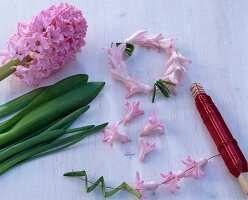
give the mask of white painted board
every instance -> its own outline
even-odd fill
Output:
[[[107,85],[91,105],[90,110],[83,116],[79,118],[73,126],[102,123],[106,121],[112,123],[122,119],[126,111],[124,104],[126,91],[124,87],[110,77],[106,54],[102,49],[114,42],[122,41],[136,31],[140,29],[146,29],[151,34],[162,33],[167,37],[173,36],[178,38],[176,45],[184,56],[193,59],[183,85],[178,91],[178,96],[166,99],[159,95],[155,104],[151,104],[151,97],[146,95],[137,95],[129,100],[140,100],[141,106],[145,111],[145,115],[137,118],[125,128],[121,128],[133,139],[131,143],[121,145],[117,144],[112,148],[102,142],[103,136],[102,132],[92,135],[73,147],[58,153],[27,163],[12,170],[0,177],[0,200],[42,200],[46,199],[57,200],[77,200],[81,199],[94,200],[104,199],[99,188],[88,194],[84,191],[84,183],[76,178],[62,177],[63,173],[73,170],[86,170],[92,182],[103,175],[108,186],[115,187],[124,180],[133,186],[136,171],[140,172],[142,178],[148,181],[152,180],[161,181],[160,172],[166,173],[170,170],[175,171],[184,167],[180,161],[189,155],[196,159],[212,156],[218,152],[207,130],[204,126],[194,105],[189,89],[191,82],[200,82],[213,99],[222,114],[232,133],[239,143],[244,155],[248,158],[248,139],[247,126],[248,116],[247,107],[248,41],[247,37],[248,33],[248,2],[244,0],[235,1],[231,0],[222,1],[218,0],[145,0],[124,0],[72,0],[67,2],[74,5],[82,10],[89,26],[86,40],[87,44],[80,55],[63,70],[43,82],[42,85],[51,84],[68,76],[79,73],[88,73],[91,81],[105,81]],[[161,186],[151,198],[155,200],[165,199],[180,200],[198,199],[233,200],[246,198],[235,178],[230,175],[220,157],[211,161],[205,170],[206,177],[195,180],[191,178],[185,179],[179,184],[181,188],[175,195],[170,195],[168,186]],[[33,1],[29,0],[0,0],[0,50],[4,50],[7,38],[14,32],[17,21],[28,21],[41,10],[60,2],[56,0]],[[135,49],[134,55],[127,61],[130,72],[137,71],[137,77],[147,83],[153,83],[152,77],[163,72],[165,58],[152,50],[140,49]],[[156,109],[158,118],[164,122],[166,129],[166,135],[161,137],[157,136],[149,137],[149,141],[156,141],[156,149],[141,165],[137,159],[139,134],[151,113],[152,108]],[[6,79],[0,83],[0,104],[8,101],[32,89],[23,84],[13,76]],[[126,192],[120,192],[109,199],[116,200],[136,199]],[[130,152],[134,155],[124,155]]]

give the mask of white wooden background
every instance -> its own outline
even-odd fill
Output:
[[[216,148],[201,120],[195,107],[189,91],[190,84],[196,81],[201,83],[212,97],[221,112],[231,131],[239,143],[245,155],[248,159],[247,106],[248,93],[247,89],[248,41],[247,37],[248,33],[248,2],[244,0],[210,0],[206,1],[202,0],[158,0],[154,1],[130,0],[73,0],[68,2],[81,9],[88,22],[89,27],[86,40],[87,44],[78,58],[57,74],[42,83],[42,85],[50,84],[68,76],[79,73],[87,73],[92,81],[106,81],[106,87],[91,105],[91,109],[74,124],[74,126],[102,123],[106,121],[112,123],[122,119],[125,113],[125,101],[124,96],[126,91],[122,85],[112,80],[110,76],[105,53],[102,48],[110,45],[111,41],[122,41],[132,33],[140,29],[147,29],[150,35],[161,32],[167,37],[174,36],[178,38],[176,45],[180,50],[182,54],[192,59],[193,63],[189,67],[184,86],[180,88],[178,96],[165,100],[161,95],[157,98],[155,104],[151,104],[151,97],[145,95],[135,96],[129,100],[141,100],[141,106],[145,111],[145,115],[136,119],[125,128],[121,128],[133,139],[131,143],[121,145],[116,143],[113,148],[101,142],[103,136],[102,132],[93,135],[69,149],[23,165],[8,172],[0,177],[0,200],[70,200],[78,200],[82,199],[95,200],[103,199],[99,188],[88,194],[84,190],[84,183],[76,178],[62,177],[63,173],[73,170],[86,170],[90,180],[94,180],[103,175],[108,186],[116,186],[124,180],[133,186],[136,169],[140,172],[142,178],[148,181],[152,180],[161,181],[160,172],[166,173],[170,170],[175,171],[183,167],[181,160],[190,154],[195,160],[216,154]],[[205,170],[207,177],[195,180],[190,178],[183,180],[180,184],[181,189],[174,195],[170,195],[168,186],[161,186],[151,199],[201,199],[230,200],[246,198],[241,189],[236,179],[229,174],[223,162],[220,157],[211,161]],[[12,34],[18,21],[29,21],[31,17],[40,11],[60,2],[56,0],[35,1],[31,0],[0,0],[0,50],[5,50],[5,42],[10,34]],[[148,83],[153,83],[152,77],[162,73],[165,60],[164,56],[157,54],[152,50],[136,49],[134,55],[127,62],[131,72],[136,71],[138,78]],[[152,108],[156,109],[158,117],[163,120],[166,128],[166,135],[161,137],[156,136],[144,139],[156,142],[156,150],[141,164],[137,162],[138,139],[141,131],[151,113]],[[0,104],[33,89],[21,84],[14,76],[0,82]],[[136,199],[125,192],[120,192],[109,199],[116,200]]]

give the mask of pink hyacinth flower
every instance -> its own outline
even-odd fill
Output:
[[[171,82],[177,85],[181,85],[181,82],[180,84],[183,74],[185,73],[184,68],[181,67],[173,64],[173,65],[170,66],[167,71],[163,76],[159,77],[158,78],[158,79],[162,79],[162,80]]]
[[[172,64],[168,69],[165,74],[161,75],[163,76],[156,77],[154,78],[158,80],[160,79],[166,81],[172,82],[173,83],[177,85],[175,86],[169,85],[167,83],[167,86],[169,89],[171,93],[171,94],[176,95],[176,86],[181,86],[182,86],[181,81],[185,72],[186,72],[184,67],[175,65],[176,64]]]
[[[125,86],[126,84],[127,90],[130,92],[124,97],[127,99],[131,97],[132,96],[137,93],[141,93],[150,94],[153,90],[153,88],[149,85],[144,84],[137,80],[136,77],[136,73],[134,72],[132,77],[128,77],[125,81]]]
[[[110,71],[112,76],[114,79],[123,82],[125,85],[126,80],[129,76],[128,72],[127,67],[123,60],[123,55],[127,44],[123,43],[118,46],[117,47],[116,43],[113,43],[111,48],[102,48],[107,51],[108,55],[108,62],[111,67]]]
[[[129,102],[125,102],[127,103],[125,104],[127,107],[127,113],[124,118],[124,125],[125,125],[135,118],[135,117],[139,115],[144,114],[144,111],[139,109],[139,103],[140,103],[139,101],[135,102],[133,101],[132,105],[131,106]]]
[[[48,9],[42,11],[37,15],[28,23],[18,23],[15,33],[11,36],[7,42],[7,55],[1,54],[4,62],[11,60],[19,59],[21,62],[26,56],[25,62],[20,66],[16,67],[16,71],[14,74],[24,82],[30,86],[35,85],[39,85],[41,81],[55,73],[64,67],[69,62],[75,58],[76,53],[80,52],[82,47],[85,45],[85,39],[87,28],[87,23],[80,10],[71,5],[65,3],[61,3],[57,6],[52,6]]]
[[[171,37],[173,38],[164,39],[160,40],[159,43],[160,48],[164,49],[164,50],[168,51],[173,48],[173,43],[178,39]]]
[[[164,38],[161,33],[159,34],[152,35],[148,36],[144,35],[148,32],[144,30],[142,30],[135,33],[129,38],[124,41],[127,43],[135,44],[137,45],[149,48],[153,48],[157,51],[159,52],[160,45],[159,42],[164,39]]]
[[[191,64],[192,62],[192,60],[181,55],[176,49],[172,49],[171,51],[171,55],[169,59],[166,63],[165,66],[168,67],[172,65],[173,63],[178,62],[181,66],[185,66],[185,64]]]
[[[136,189],[141,195],[142,196],[141,199],[147,198],[148,193],[149,193],[153,192],[157,190],[159,186],[159,184],[153,181],[149,182],[144,182],[144,180],[141,180],[139,174],[139,172],[136,172],[136,176],[135,185]]]
[[[30,48],[31,49],[35,52],[35,51],[42,52],[44,48],[44,50],[46,50],[50,48],[50,46],[48,42],[48,39],[42,36],[38,33],[34,33],[34,35],[32,37],[28,38],[28,40]]]
[[[140,136],[146,136],[151,135],[151,134],[156,132],[162,135],[163,133],[164,135],[164,126],[161,121],[156,118],[156,114],[154,108],[152,111],[152,117],[149,117],[148,121],[150,122],[144,127],[142,132]]]
[[[161,33],[159,34],[157,34],[144,37],[146,38],[146,43],[145,43],[140,46],[143,46],[149,48],[153,48],[158,52],[160,52],[159,48],[160,48],[159,40],[160,42],[163,38],[164,40],[164,38]]]
[[[127,44],[123,43],[118,46],[117,47],[116,43],[113,43],[111,47],[112,48],[102,48],[107,51],[108,55],[109,61],[110,66],[114,68],[118,65],[123,61],[123,54],[125,50],[126,46],[126,45]]]
[[[113,68],[110,69],[111,74],[112,78],[118,81],[120,81],[125,84],[126,84],[126,79],[129,77],[127,67],[125,63],[123,62],[121,62],[117,67]]]
[[[104,132],[104,137],[103,142],[107,142],[110,146],[113,146],[113,141],[118,141],[122,143],[125,143],[131,141],[126,134],[122,133],[119,133],[118,131],[118,127],[122,122],[122,120],[120,120],[120,121],[113,124],[112,124],[110,128],[105,128],[103,132]]]
[[[173,195],[174,194],[176,189],[180,189],[180,187],[176,184],[178,183],[180,179],[177,175],[172,173],[172,171],[171,171],[166,175],[162,173],[160,175],[166,180],[162,183],[165,184],[170,184],[170,191]]]
[[[207,165],[208,161],[208,159],[204,158],[202,158],[198,161],[193,161],[190,156],[187,156],[186,161],[181,160],[186,167],[185,172],[185,177],[192,176],[195,178],[202,177],[206,176],[205,175],[202,170],[203,167]]]
[[[140,138],[139,149],[140,147],[139,160],[141,162],[143,162],[145,158],[145,156],[151,152],[155,149],[155,145],[154,141],[152,144],[150,144],[146,141],[145,143],[142,138]]]
[[[6,52],[7,54],[8,59],[16,59],[23,60],[23,58],[27,56],[29,51],[29,48],[26,47],[27,39],[25,38],[21,38],[13,36],[11,36],[7,44],[7,48],[8,52]],[[3,56],[4,58],[7,56]]]
[[[133,34],[128,38],[125,40],[125,43],[138,44],[142,44],[146,42],[145,34],[148,32],[145,30],[141,30],[139,31],[138,31]]]

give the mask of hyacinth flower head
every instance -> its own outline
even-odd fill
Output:
[[[46,78],[53,74],[62,68],[75,57],[76,53],[80,52],[81,48],[85,45],[85,39],[87,28],[87,23],[80,10],[71,5],[65,3],[61,3],[57,6],[53,6],[46,10],[41,11],[39,14],[32,18],[31,22],[25,23],[18,23],[15,33],[10,37],[6,43],[7,45],[7,51],[0,53],[0,57],[4,57],[2,61],[4,65],[0,68],[0,81],[13,73],[29,86],[35,85],[39,85],[42,79]]]

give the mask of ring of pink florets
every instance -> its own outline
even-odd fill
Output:
[[[85,44],[85,39],[87,28],[87,23],[80,10],[71,5],[65,3],[61,3],[57,6],[51,6],[49,9],[41,11],[38,15],[34,16],[30,22],[26,23],[18,23],[15,33],[11,36],[7,42],[7,52],[0,53],[4,58],[2,62],[5,63],[10,60],[18,59],[21,61],[28,55],[33,60],[25,64],[17,66],[16,69],[15,75],[30,86],[33,85],[39,85],[40,81],[61,69],[70,61],[75,58],[75,54],[80,51]]]
[[[118,45],[115,43],[112,44],[111,48],[104,48],[108,54],[108,62],[110,66],[110,73],[114,79],[122,82],[126,86],[128,93],[124,98],[128,98],[132,96],[137,93],[144,93],[148,94],[153,92],[153,86],[145,84],[138,80],[137,80],[135,71],[131,77],[124,61],[125,50],[128,42],[130,44],[148,48],[154,48],[158,53],[161,50],[165,51],[170,56],[168,60],[165,65],[167,71],[161,76],[154,77],[157,80],[162,79],[162,80],[171,82],[177,85],[181,85],[181,80],[187,69],[185,64],[191,64],[191,60],[181,55],[178,50],[173,44],[177,39],[172,37],[165,40],[161,33],[153,35],[146,36],[147,30],[142,30],[135,33],[125,40],[122,44]],[[175,87],[168,86],[172,94],[176,95]]]

